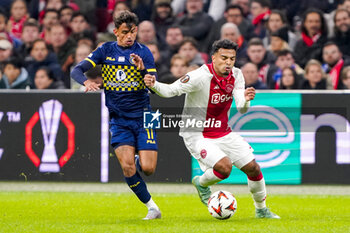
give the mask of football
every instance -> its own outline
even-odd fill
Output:
[[[226,191],[217,191],[211,195],[208,201],[208,210],[209,212],[214,218],[222,220],[228,219],[233,216],[236,211],[237,207],[237,202],[235,198],[230,192]]]

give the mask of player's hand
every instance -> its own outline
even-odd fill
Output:
[[[86,86],[85,92],[92,91],[98,91],[100,89],[101,83],[97,83],[93,81],[88,79],[88,81],[87,79],[84,83],[85,88]]]
[[[144,76],[144,81],[146,86],[150,88],[154,86],[156,79],[157,78],[153,75],[147,74]]]
[[[252,87],[248,87],[250,88],[246,88],[244,94],[246,101],[249,101],[254,99],[255,98],[255,94],[256,92],[254,88]]]
[[[133,53],[129,56],[131,56],[138,70],[144,70],[145,68],[143,61],[141,57]]]

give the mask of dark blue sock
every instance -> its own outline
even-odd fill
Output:
[[[128,185],[131,189],[137,196],[141,202],[146,203],[151,199],[151,196],[147,189],[146,184],[143,180],[139,173],[136,171],[135,175],[134,175],[130,177],[125,177],[125,180]]]

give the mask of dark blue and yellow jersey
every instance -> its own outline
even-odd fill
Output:
[[[133,46],[126,48],[118,46],[117,42],[106,42],[90,54],[85,60],[90,62],[94,67],[98,64],[102,64],[102,71],[103,85],[106,97],[106,105],[110,112],[119,116],[134,118],[143,116],[143,112],[150,109],[149,102],[148,90],[145,85],[143,79],[143,75],[136,67],[130,55],[134,53],[141,57],[142,59],[147,73],[156,74],[156,70],[153,56],[149,49],[145,45],[135,42]]]

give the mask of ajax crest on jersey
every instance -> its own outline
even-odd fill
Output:
[[[208,210],[209,212],[214,218],[222,220],[228,219],[233,216],[237,209],[237,202],[235,198],[230,192],[226,191],[217,191],[211,195],[208,201]]]

